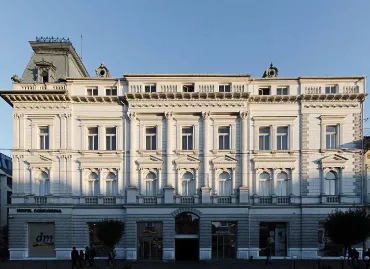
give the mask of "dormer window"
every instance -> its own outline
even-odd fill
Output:
[[[270,95],[270,89],[269,87],[265,87],[263,88],[259,88],[258,93],[258,95]]]
[[[338,88],[334,85],[330,85],[332,86],[326,86],[325,89],[325,93],[328,94],[336,94],[336,89]]]
[[[194,84],[185,84],[187,85],[183,85],[183,92],[194,92]]]
[[[227,84],[223,85],[219,85],[219,92],[231,92],[231,86],[230,84]]]
[[[48,83],[49,81],[49,72],[46,70],[44,70],[41,75],[42,81],[42,83]]]
[[[155,84],[151,84],[149,85],[145,85],[145,92],[148,93],[152,93],[156,92],[156,86]]]
[[[46,83],[55,81],[55,76],[56,68],[53,64],[52,62],[48,62],[44,60],[40,61],[35,63],[36,67],[37,75],[37,81],[40,83]]]

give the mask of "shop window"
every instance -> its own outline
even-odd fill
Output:
[[[236,259],[236,254],[237,244],[236,246],[237,238],[237,222],[219,221],[221,222],[212,222],[212,259]]]
[[[163,227],[162,222],[137,222],[137,229],[138,251],[137,255],[138,260],[162,260],[163,242]]]
[[[99,239],[97,236],[97,225],[94,223],[88,223],[89,235],[89,246],[90,248],[94,248],[97,256],[100,257],[108,256],[109,250]]]
[[[56,257],[55,242],[55,223],[37,222],[28,223],[28,257],[34,257],[41,258],[46,257],[51,258]]]
[[[199,217],[194,214],[188,212],[184,212],[176,216],[175,221],[175,228],[176,234],[198,234],[199,232]]]
[[[268,249],[270,250],[270,256],[287,256],[287,227],[286,223],[262,222],[261,221],[259,229],[259,256],[265,256]]]

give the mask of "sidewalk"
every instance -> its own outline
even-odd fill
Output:
[[[260,269],[264,268],[264,260],[255,260],[251,262],[245,261],[227,261],[187,262],[130,262],[118,260],[115,268],[119,269],[123,268],[124,264],[131,264],[133,269],[210,269],[233,269],[231,268],[240,269]],[[9,261],[0,263],[0,269],[70,269],[72,264],[71,261],[56,260],[38,261],[33,261],[30,260],[26,261]],[[266,269],[294,269],[293,260],[272,260],[272,264],[266,266]],[[296,269],[318,269],[318,260],[297,260],[295,266]],[[326,265],[331,265],[335,269],[341,269],[341,261],[337,260],[321,260],[321,266]],[[96,260],[95,263],[97,269],[103,269],[107,268],[107,260]],[[344,269],[348,269],[353,267],[348,266],[346,261],[344,265]],[[90,269],[90,267],[86,267],[86,269]]]

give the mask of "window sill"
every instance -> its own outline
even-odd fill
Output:
[[[253,150],[253,153],[256,154],[261,154],[265,153],[276,154],[282,153],[283,154],[293,154],[293,153],[298,151],[294,150]]]
[[[197,149],[193,150],[175,150],[174,152],[179,155],[197,155],[199,154],[199,150],[195,150]]]
[[[335,148],[337,149],[320,149],[320,153],[331,152],[343,153],[342,152],[344,151],[340,148]]]
[[[156,155],[160,155],[162,154],[162,150],[138,150],[138,152],[141,156]]]
[[[210,151],[214,154],[228,154],[226,153],[231,154],[236,154],[236,150],[234,149],[223,150],[219,149],[214,149]]]

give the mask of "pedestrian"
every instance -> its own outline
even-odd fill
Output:
[[[268,246],[265,250],[266,256],[265,268],[268,264],[272,264],[271,261],[271,251],[269,247]]]
[[[87,264],[88,263],[92,264],[90,262],[90,251],[88,246],[86,246],[85,249],[84,265],[86,266]]]
[[[353,252],[351,246],[349,246],[348,249],[348,265],[350,265],[352,261],[353,256]]]
[[[83,250],[80,250],[79,255],[79,264],[80,268],[83,268],[84,254]]]
[[[94,263],[94,259],[96,256],[96,252],[94,247],[91,247],[89,252],[90,260],[89,259],[90,263],[90,266],[93,267]]]
[[[355,264],[355,260],[357,265],[359,262],[359,253],[354,247],[353,249],[353,254],[352,263],[353,267]]]
[[[76,251],[76,247],[73,247],[72,251],[71,252],[72,268],[73,269],[75,268],[75,265],[77,269],[79,268],[78,263],[79,258],[79,254],[77,250]]]
[[[114,268],[115,264],[115,260],[116,252],[114,247],[112,247],[109,252],[108,257],[108,266],[109,268],[110,264],[112,264]]]

